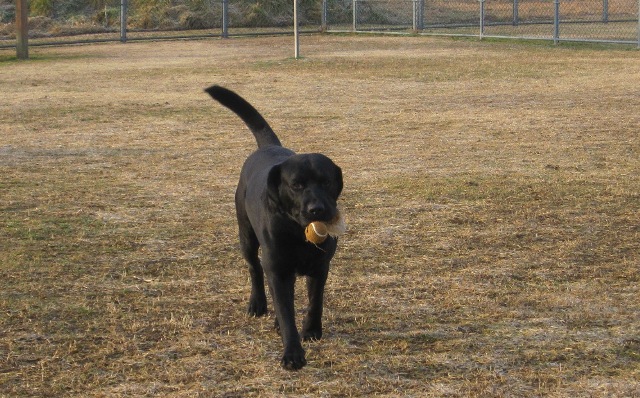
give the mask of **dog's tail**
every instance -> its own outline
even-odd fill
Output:
[[[279,139],[266,121],[256,109],[240,96],[232,91],[222,87],[215,85],[205,89],[210,96],[232,111],[242,119],[252,132],[258,144],[258,148],[262,148],[268,146],[281,146]]]

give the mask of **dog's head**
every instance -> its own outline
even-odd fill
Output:
[[[326,156],[319,154],[303,154],[292,156],[282,163],[273,167],[269,172],[268,183],[268,198],[271,205],[285,213],[303,227],[313,221],[322,221],[327,222],[334,219],[338,215],[337,200],[343,188],[342,172],[340,168]]]

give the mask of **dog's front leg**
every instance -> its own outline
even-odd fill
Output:
[[[322,326],[323,298],[325,285],[327,277],[327,273],[325,272],[319,276],[307,277],[307,286],[309,305],[308,311],[303,322],[302,333],[302,337],[304,341],[313,340],[319,340],[322,336]]]
[[[296,370],[301,368],[306,365],[305,352],[301,344],[300,338],[295,323],[294,296],[295,274],[282,274],[270,275],[269,280],[278,324],[284,348],[284,352],[281,363],[284,368],[290,370]]]

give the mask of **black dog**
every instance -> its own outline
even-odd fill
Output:
[[[327,157],[320,154],[297,154],[283,147],[272,129],[256,109],[234,92],[218,86],[212,86],[205,91],[241,118],[253,133],[258,145],[258,150],[249,156],[242,169],[235,199],[241,251],[249,266],[252,286],[248,312],[252,316],[266,315],[267,309],[263,271],[266,276],[276,313],[276,326],[282,337],[284,352],[281,363],[285,369],[301,369],[306,363],[305,355],[295,323],[294,300],[294,287],[297,274],[307,276],[309,306],[302,328],[302,340],[320,339],[322,335],[323,294],[331,259],[336,251],[337,237],[330,236],[323,243],[316,245],[306,241],[304,229],[310,222],[317,221],[336,224],[339,214],[336,202],[343,188],[342,171]],[[261,260],[258,255],[258,247],[262,248]]]

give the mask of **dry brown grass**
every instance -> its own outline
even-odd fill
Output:
[[[0,190],[0,396],[310,396],[469,396],[640,397],[640,195],[640,90],[640,53],[619,48],[585,47],[572,48],[411,37],[303,37],[303,60],[293,61],[290,37],[103,45],[32,49],[33,61],[16,63],[0,52],[0,57]],[[290,374],[277,366],[281,345],[269,319],[250,319],[244,314],[249,291],[247,272],[237,250],[232,197],[241,162],[254,148],[253,138],[237,118],[209,99],[201,90],[213,82],[238,90],[263,111],[286,145],[301,152],[323,151],[343,167],[346,184],[342,202],[350,227],[331,270],[326,302],[325,339],[305,345],[310,365]]]

